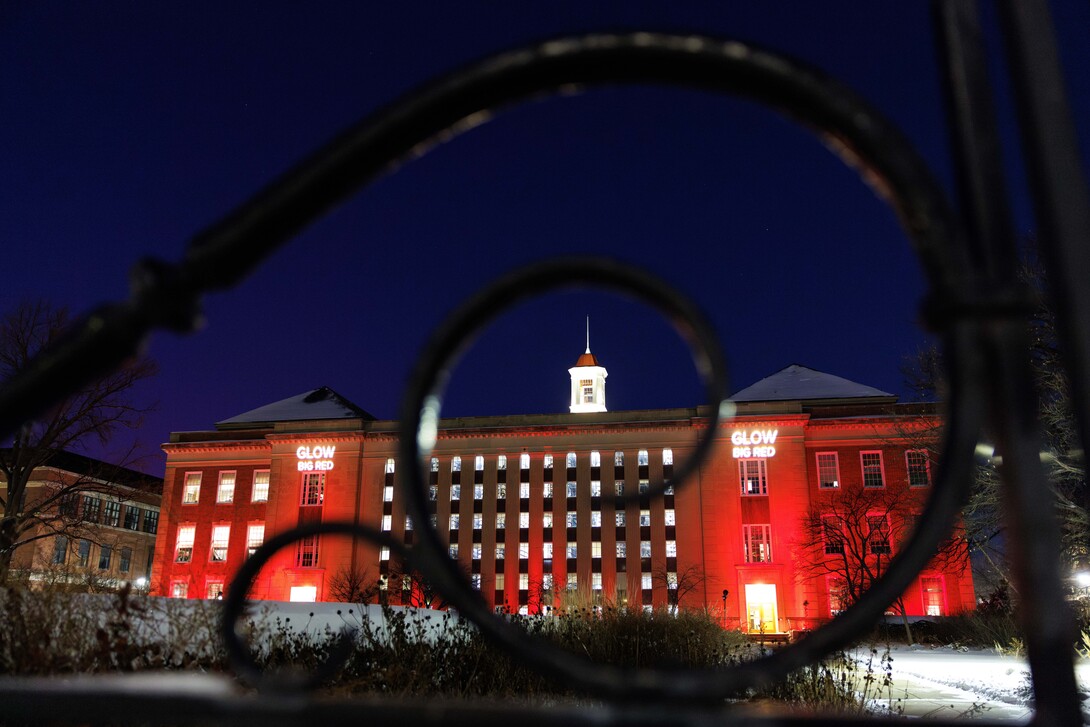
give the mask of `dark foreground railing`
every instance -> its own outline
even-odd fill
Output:
[[[973,450],[984,429],[1004,454],[1002,472],[1027,651],[1033,677],[1037,724],[1074,725],[1081,722],[1072,662],[1073,624],[1059,567],[1059,537],[1041,463],[1026,331],[1030,300],[1018,283],[1016,246],[1007,214],[997,134],[974,1],[934,2],[961,206],[956,213],[906,138],[863,100],[813,68],[784,56],[736,41],[648,32],[563,38],[502,54],[438,80],[353,127],[192,241],[181,263],[144,260],[134,269],[132,298],[91,312],[65,340],[41,354],[27,372],[0,388],[0,433],[7,433],[134,354],[151,330],[195,331],[202,294],[234,286],[289,238],[365,184],[505,105],[570,88],[622,83],[669,83],[750,98],[810,127],[894,208],[923,265],[930,287],[922,306],[928,326],[940,337],[949,385],[948,420],[933,494],[918,528],[881,580],[851,609],[808,637],[759,661],[717,671],[630,671],[591,662],[539,642],[492,613],[458,573],[427,516],[419,443],[438,417],[447,372],[473,333],[508,306],[563,283],[606,287],[635,296],[664,313],[690,344],[713,411],[726,412],[725,364],[710,327],[685,298],[642,271],[605,259],[566,259],[544,262],[510,274],[473,297],[434,333],[412,375],[401,414],[400,459],[409,510],[422,536],[411,550],[369,528],[339,522],[307,526],[275,536],[245,563],[227,592],[223,633],[238,677],[257,690],[241,690],[232,679],[181,674],[91,677],[65,680],[0,678],[0,713],[4,722],[184,724],[217,722],[297,725],[305,721],[512,724],[834,723],[820,716],[772,715],[724,705],[725,695],[769,683],[861,637],[915,577],[955,522],[972,478]],[[376,699],[331,700],[309,692],[348,654],[344,647],[312,675],[262,674],[236,630],[250,583],[273,552],[314,533],[355,534],[388,548],[442,591],[450,603],[514,656],[593,698],[593,706],[538,708]],[[1090,408],[1090,215],[1046,5],[1037,0],[999,2],[1043,250],[1085,452]],[[711,428],[677,478],[678,487],[707,454],[715,429]]]

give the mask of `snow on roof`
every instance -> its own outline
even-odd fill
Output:
[[[893,398],[892,394],[839,377],[796,364],[792,364],[784,369],[753,384],[735,393],[730,399],[737,402],[754,401],[808,400],[831,399],[849,399],[878,397]]]
[[[216,426],[236,424],[248,424],[266,422],[331,419],[341,419],[360,418],[374,420],[373,416],[340,395],[328,387],[322,387],[262,406],[216,423]]]

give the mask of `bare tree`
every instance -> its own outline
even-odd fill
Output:
[[[834,609],[846,608],[856,602],[887,570],[894,553],[911,534],[923,504],[921,492],[904,483],[887,482],[884,487],[866,487],[861,484],[844,484],[813,502],[803,518],[795,548],[796,571],[803,580],[823,579],[828,581]],[[964,569],[968,564],[968,551],[960,527],[952,537],[938,548],[931,563],[932,567],[941,571]],[[894,601],[893,608],[901,616],[910,644],[912,639],[903,597]]]
[[[380,580],[371,576],[369,570],[355,565],[349,565],[341,568],[331,576],[328,590],[329,594],[334,600],[345,603],[366,604],[372,603],[379,595],[381,588]]]
[[[702,590],[707,580],[704,570],[697,565],[692,564],[675,571],[670,571],[664,566],[652,570],[652,579],[653,583],[666,589],[668,602],[671,612],[676,612],[681,604],[685,602],[688,595]]]
[[[81,527],[86,517],[77,498],[86,491],[110,492],[128,470],[120,466],[74,477],[59,477],[31,488],[32,474],[55,458],[92,440],[105,444],[117,428],[137,428],[148,409],[133,404],[130,399],[133,386],[155,374],[158,368],[148,359],[133,362],[72,395],[40,419],[23,425],[0,449],[0,472],[5,476],[6,486],[0,497],[0,583],[6,582],[15,551],[40,539],[66,533]],[[34,355],[62,334],[68,321],[66,311],[38,302],[23,304],[0,321],[0,377],[6,379],[25,368]],[[76,536],[87,537],[82,529]]]

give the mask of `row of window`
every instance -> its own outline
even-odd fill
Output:
[[[641,527],[651,526],[651,515],[649,509],[640,509],[637,521]],[[578,513],[568,511],[563,522],[567,528],[578,528]],[[665,508],[664,513],[664,523],[667,527],[676,525],[676,511],[672,508]],[[483,530],[484,517],[483,513],[474,513],[470,516],[473,530]],[[602,527],[602,511],[594,510],[589,513],[591,528]],[[461,514],[453,513],[448,516],[448,530],[458,530],[461,524]],[[627,515],[625,510],[619,510],[614,513],[614,524],[618,527],[626,527]],[[507,513],[501,512],[495,514],[495,529],[500,530],[506,529]],[[520,529],[530,528],[530,513],[521,511],[518,515],[518,524]],[[554,527],[554,513],[546,512],[541,515],[541,525],[547,529]],[[380,528],[384,531],[392,530],[392,515],[383,515]],[[405,530],[413,530],[411,517],[405,516]],[[437,527],[437,515],[432,515],[432,525]]]
[[[226,470],[218,472],[218,480],[216,492],[216,503],[231,503],[235,502],[236,470]],[[186,472],[184,478],[182,504],[197,504],[200,500],[200,495],[202,480],[202,472]],[[251,502],[267,502],[269,493],[270,470],[256,470],[253,474],[251,497]]]
[[[905,455],[908,483],[912,487],[926,487],[931,484],[930,469],[930,458],[926,450],[906,450]],[[886,483],[882,451],[863,451],[859,453],[863,485],[868,488],[882,488]],[[838,452],[818,452],[816,458],[819,487],[823,489],[835,489],[841,485]]]
[[[601,480],[591,480],[588,489],[590,497],[602,497]],[[579,489],[577,482],[568,481],[564,491],[567,498],[577,498]],[[451,501],[460,501],[462,494],[462,485],[453,484],[448,488]],[[521,482],[519,486],[519,499],[528,499],[531,495],[531,487],[529,482]],[[485,486],[481,484],[472,485],[472,495],[474,500],[484,500]],[[554,484],[547,481],[542,484],[542,495],[545,499],[554,497]],[[507,499],[507,483],[496,483],[495,489],[497,499]],[[383,502],[392,502],[394,495],[394,485],[385,485],[383,492]],[[617,497],[625,495],[625,482],[617,479],[614,485],[614,491]],[[647,493],[650,489],[649,479],[640,479],[637,486],[639,493]],[[438,485],[431,485],[429,489],[429,499],[435,501],[438,497]],[[665,496],[674,494],[673,485],[667,485],[664,491]],[[467,485],[466,492],[471,489]]]
[[[157,510],[130,504],[122,506],[121,502],[88,494],[68,493],[62,497],[59,503],[59,514],[63,517],[113,527],[124,527],[125,529],[153,534],[157,533],[159,514]]]
[[[105,544],[98,546],[98,555],[97,560],[92,558],[93,544],[89,539],[80,539],[75,543],[75,547],[71,546],[69,538],[62,535],[54,536],[54,549],[52,560],[53,565],[69,564],[70,556],[74,556],[70,564],[82,567],[89,567],[93,561],[97,563],[97,569],[103,571],[111,570],[116,559],[118,573],[129,573],[132,567],[133,559],[133,548],[126,546],[118,548]],[[148,571],[150,572],[151,559],[152,555],[149,550],[148,559]]]
[[[231,524],[213,524],[210,539],[209,562],[225,562],[227,558],[227,552],[231,534]],[[175,550],[175,563],[187,563],[191,561],[196,534],[196,524],[183,524],[178,527]],[[248,524],[246,533],[247,555],[252,555],[257,548],[264,542],[265,526],[263,522],[253,522]]]
[[[565,465],[569,470],[577,467],[578,456],[576,452],[567,452],[565,458]],[[649,465],[649,454],[647,449],[640,449],[637,453],[637,466],[645,466]],[[665,447],[662,451],[662,465],[668,466],[673,464],[673,450]],[[601,467],[601,453],[595,450],[589,452],[590,467]],[[461,472],[463,460],[461,456],[453,456],[450,461],[451,472]],[[525,470],[530,469],[530,453],[523,452],[519,456],[519,468]],[[555,460],[554,454],[546,452],[543,456],[543,465],[545,469],[553,469]],[[623,467],[625,460],[625,452],[615,450],[613,459],[615,467]],[[497,457],[497,469],[503,471],[507,469],[508,463],[508,456],[500,453]],[[483,455],[474,455],[474,470],[483,471],[485,459]],[[439,457],[432,457],[431,462],[431,471],[439,472]],[[391,474],[394,470],[394,460],[388,458],[386,472]]]

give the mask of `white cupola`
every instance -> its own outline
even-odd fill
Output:
[[[578,413],[607,412],[605,398],[605,382],[607,375],[606,369],[599,365],[597,358],[591,353],[589,342],[589,317],[587,323],[587,333],[586,350],[578,359],[575,365],[569,371],[571,386],[570,413]]]

